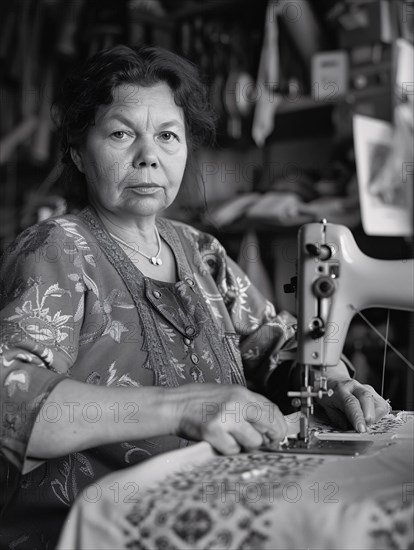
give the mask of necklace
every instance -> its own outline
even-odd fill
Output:
[[[156,226],[154,226],[156,236],[157,240],[158,248],[157,254],[154,256],[149,256],[144,253],[140,251],[138,247],[134,247],[121,239],[115,235],[113,233],[109,232],[112,238],[125,247],[135,252],[137,252],[142,256],[149,260],[150,263],[155,266],[159,266],[162,265],[162,261],[160,257],[161,251],[161,241],[160,236],[158,230]]]

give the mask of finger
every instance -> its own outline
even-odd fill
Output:
[[[375,401],[374,396],[371,392],[367,387],[362,385],[358,385],[353,389],[354,396],[358,398],[360,406],[362,410],[366,424],[369,425],[373,424],[376,420]]]
[[[260,447],[263,443],[263,437],[261,433],[253,427],[253,425],[247,422],[235,424],[230,429],[230,433],[241,447],[245,449],[255,449]]]
[[[210,443],[218,452],[224,455],[234,455],[240,453],[241,447],[237,442],[233,435],[223,430],[213,430],[215,431],[205,433],[204,439]]]
[[[261,425],[257,424],[253,424],[254,429],[260,434],[261,440],[261,445],[274,444],[281,442],[285,439],[288,433],[288,427],[285,419],[282,414],[281,422],[277,424],[273,424],[271,427],[265,427]]]
[[[343,397],[344,408],[344,412],[346,416],[354,428],[357,432],[364,433],[367,431],[365,419],[363,411],[360,405],[359,399],[351,393],[349,393]]]
[[[375,399],[375,410],[376,416],[375,423],[383,417],[391,413],[392,409],[392,408],[388,401],[382,398],[378,399]]]
[[[371,423],[374,423],[378,421],[384,416],[388,414],[392,410],[389,404],[389,402],[379,395],[372,386],[366,384],[362,387],[367,391],[368,391],[373,398],[372,400],[374,405],[373,410],[373,419]]]
[[[386,415],[390,413],[392,409],[388,400],[386,400],[377,393],[373,387],[367,384],[365,386],[371,393],[374,397],[375,414],[375,418],[374,422],[376,422]]]
[[[266,434],[266,436],[273,441],[281,441],[287,436],[288,432],[288,426],[284,417],[281,413],[274,416],[273,421],[269,422],[260,422],[254,423],[254,428],[262,434]]]
[[[287,424],[284,416],[276,405],[270,401],[264,402],[252,402],[243,407],[243,419],[252,424],[256,430],[263,434],[269,432],[269,436],[278,439],[283,439],[287,434]]]

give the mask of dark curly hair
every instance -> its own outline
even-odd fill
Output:
[[[119,45],[102,51],[89,58],[77,74],[67,77],[53,106],[52,115],[58,130],[61,148],[63,171],[61,176],[68,202],[77,207],[82,207],[88,203],[84,175],[78,171],[71,157],[70,148],[82,146],[89,128],[94,123],[97,110],[101,105],[108,105],[112,103],[114,89],[120,85],[131,84],[147,87],[164,81],[170,87],[176,104],[183,109],[189,158],[188,163],[192,163],[192,154],[200,145],[213,143],[215,136],[215,115],[209,106],[206,88],[195,65],[177,54],[160,47],[147,47],[131,48],[124,45]]]

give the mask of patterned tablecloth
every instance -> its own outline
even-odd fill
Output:
[[[260,451],[229,457],[217,456],[207,443],[201,443],[151,459],[147,463],[111,474],[83,491],[73,507],[61,535],[58,550],[103,549],[178,550],[185,549],[262,550],[295,549],[393,549],[414,550],[414,413],[390,414],[372,428],[369,434],[339,433],[324,425],[317,425],[321,438],[370,439],[373,445],[361,456],[291,454]],[[296,432],[295,417],[290,417],[291,431]]]

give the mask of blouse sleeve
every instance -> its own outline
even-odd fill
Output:
[[[25,474],[43,461],[28,460],[26,453],[32,429],[43,404],[55,386],[70,375],[70,369],[77,357],[79,332],[83,317],[85,288],[81,264],[74,248],[67,244],[61,227],[51,220],[25,230],[5,253],[0,270],[1,298],[0,323],[1,330],[0,351],[0,384],[2,411],[0,433],[0,449],[3,455]],[[59,410],[50,411],[50,420],[54,422]]]
[[[246,380],[250,388],[263,394],[279,404],[284,397],[295,371],[296,343],[296,318],[290,313],[286,311],[276,312],[272,303],[266,299],[250,280],[244,272],[226,253],[223,247],[214,237],[204,234],[201,249],[204,263],[208,268],[213,277],[232,320],[233,325],[240,338],[240,349]]]

